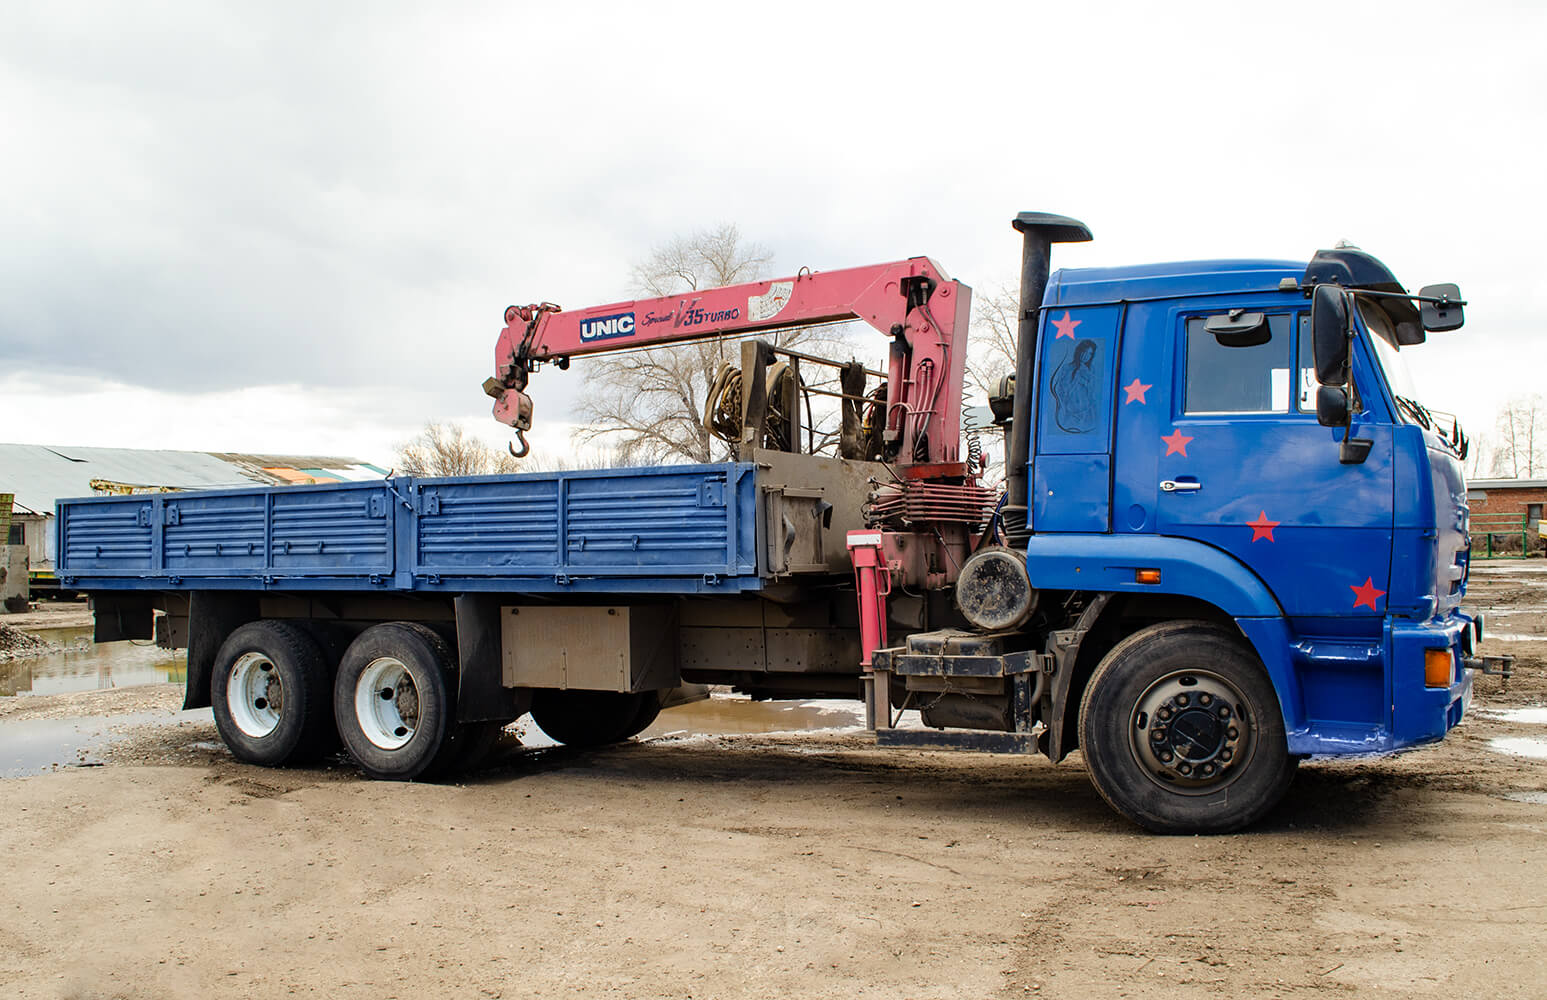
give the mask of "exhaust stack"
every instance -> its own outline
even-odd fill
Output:
[[[1092,236],[1088,227],[1075,219],[1046,213],[1022,212],[1011,223],[1023,236],[1023,249],[1018,319],[1015,382],[1011,425],[1006,457],[1006,479],[1007,499],[1002,513],[1006,535],[1012,546],[1023,547],[1029,536],[1029,494],[1028,475],[1029,447],[1035,392],[1035,351],[1040,309],[1050,274],[1050,250],[1053,243],[1090,241]]]

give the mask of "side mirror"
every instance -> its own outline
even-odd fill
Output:
[[[1433,332],[1442,332],[1460,328],[1464,324],[1463,305],[1458,285],[1451,283],[1426,286],[1419,290],[1421,323],[1425,330]],[[1435,298],[1442,301],[1427,301]]]
[[[1322,385],[1318,388],[1316,398],[1316,412],[1319,425],[1330,427],[1345,427],[1349,422],[1349,398],[1346,388]]]
[[[1339,286],[1323,284],[1316,287],[1312,297],[1311,332],[1317,379],[1324,386],[1341,386],[1345,384],[1348,359],[1348,337],[1349,319],[1346,293]],[[1318,394],[1318,412],[1320,412],[1320,394]]]
[[[1219,345],[1230,348],[1253,347],[1268,343],[1271,338],[1271,331],[1265,314],[1260,312],[1247,312],[1242,309],[1232,309],[1227,313],[1210,316],[1205,321],[1205,330],[1214,336]]]
[[[1316,408],[1318,423],[1324,426],[1345,428],[1344,435],[1339,448],[1339,462],[1346,465],[1361,464],[1366,460],[1373,444],[1373,439],[1353,437],[1351,426],[1350,401],[1348,390],[1340,386],[1320,386],[1317,391]]]

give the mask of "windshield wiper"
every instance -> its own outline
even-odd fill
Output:
[[[1422,404],[1417,401],[1401,395],[1394,395],[1400,408],[1407,412],[1417,424],[1427,430],[1433,429],[1434,425],[1433,415]]]

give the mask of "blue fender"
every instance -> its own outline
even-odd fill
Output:
[[[1207,602],[1236,618],[1282,617],[1283,611],[1267,585],[1248,567],[1224,551],[1191,539],[1152,535],[1034,534],[1027,545],[1028,576],[1036,587],[1047,590],[1071,590],[1193,597]],[[1135,574],[1139,569],[1159,569],[1159,584],[1136,583]]]
[[[1288,624],[1276,597],[1259,576],[1229,553],[1194,540],[1154,535],[1034,534],[1027,545],[1028,572],[1034,585],[1041,589],[1109,592],[1151,596],[1183,596],[1209,602],[1233,618],[1262,661],[1278,696],[1287,734],[1306,729],[1297,677],[1287,652],[1290,644]],[[1136,583],[1135,574],[1139,569],[1159,569],[1159,584]]]

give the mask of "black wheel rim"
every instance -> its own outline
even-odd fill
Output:
[[[1171,792],[1189,795],[1209,795],[1237,781],[1245,771],[1255,747],[1255,728],[1243,693],[1222,675],[1206,670],[1178,670],[1155,680],[1135,702],[1128,726],[1130,748],[1141,769],[1155,783]]]

